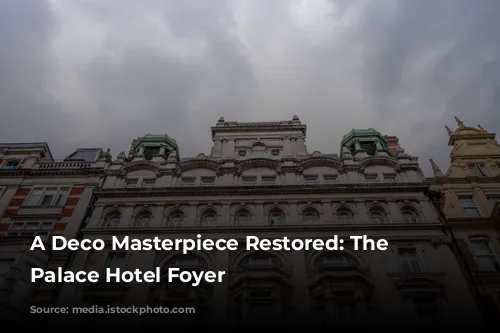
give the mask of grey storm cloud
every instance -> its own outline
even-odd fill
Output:
[[[47,141],[58,158],[63,157],[77,147],[110,147],[114,155],[127,149],[133,137],[149,133],[167,133],[179,142],[181,155],[190,156],[211,150],[209,127],[222,115],[226,120],[247,121],[266,121],[290,119],[296,114],[308,127],[307,148],[328,153],[339,152],[342,135],[353,128],[373,127],[385,134],[397,136],[408,153],[418,156],[428,173],[427,159],[433,157],[444,169],[448,158],[447,136],[444,125],[454,126],[453,116],[458,116],[468,124],[481,125],[491,131],[500,131],[500,45],[498,41],[500,2],[496,0],[382,1],[311,0],[149,1],[129,0],[125,7],[122,1],[110,0],[65,1],[61,0],[30,1],[4,0],[0,2],[0,142]]]

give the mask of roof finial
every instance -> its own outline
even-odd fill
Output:
[[[454,117],[459,127],[463,127],[464,125],[463,121],[462,121],[457,117],[456,116]]]
[[[434,161],[433,159],[429,159],[430,163],[434,172],[434,176],[437,177],[442,177],[443,175],[441,170]]]
[[[453,133],[453,131],[447,126],[445,126],[446,129],[449,135],[452,135]]]

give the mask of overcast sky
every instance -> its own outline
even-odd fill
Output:
[[[179,142],[181,156],[192,156],[211,149],[210,127],[222,116],[228,121],[264,121],[287,120],[297,114],[308,127],[307,144],[310,152],[339,153],[341,136],[353,128],[375,128],[385,134],[399,136],[402,147],[409,153],[417,156],[427,172],[429,158],[435,158],[444,169],[447,165],[449,150],[445,125],[455,128],[454,115],[471,125],[480,124],[489,131],[500,132],[500,0],[410,0],[406,1],[338,0],[209,0],[0,0],[0,142],[47,141],[56,158],[63,158],[77,147],[111,148],[113,156],[129,149],[131,138],[149,133],[170,135]]]

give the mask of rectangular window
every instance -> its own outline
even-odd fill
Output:
[[[44,222],[16,222],[12,223],[8,232],[8,236],[18,237],[21,236],[33,236],[31,237],[40,236],[43,241],[47,241],[49,235],[53,229],[55,223],[46,221]]]
[[[458,197],[461,203],[463,208],[468,216],[473,217],[481,217],[481,214],[474,200],[472,195],[459,195]]]
[[[117,268],[123,268],[126,256],[126,254],[122,252],[113,252],[108,254],[108,257],[106,263],[106,268],[116,269]]]
[[[147,187],[154,186],[156,183],[156,179],[144,179],[143,182],[143,186]]]
[[[191,186],[195,185],[196,179],[197,178],[192,177],[188,177],[190,178],[182,178],[182,186]]]
[[[7,169],[17,169],[20,163],[20,160],[9,160],[5,163],[4,168]]]
[[[337,180],[337,175],[323,175],[324,181],[326,184],[331,183],[335,183]]]
[[[422,272],[422,269],[415,249],[399,249],[398,251],[400,259],[402,271],[404,273],[418,273]]]
[[[429,331],[433,330],[437,327],[438,321],[438,308],[436,300],[433,298],[422,297],[420,298],[415,298],[413,301],[419,318],[421,329],[424,331]]]
[[[365,174],[365,181],[371,183],[377,183],[379,182],[378,175],[374,174]]]
[[[490,194],[486,196],[489,202],[492,207],[498,202],[500,202],[500,194]]]
[[[50,206],[63,206],[69,194],[70,187],[50,187],[46,188],[34,188],[31,193],[26,203],[27,205],[31,205]]]
[[[137,186],[138,179],[126,179],[125,184],[126,182],[126,187],[128,188],[132,188]]]
[[[215,181],[215,177],[201,177],[201,184],[205,186],[209,186],[214,185]]]
[[[252,185],[256,184],[256,177],[248,177],[246,176],[242,178],[243,182],[243,184],[248,185]]]
[[[384,174],[383,177],[384,177],[384,181],[387,182],[396,182],[397,180],[396,175],[394,174]]]
[[[500,272],[500,265],[497,257],[492,248],[490,243],[487,241],[483,241],[477,240],[479,241],[471,241],[471,247],[475,257],[481,269],[481,270],[485,271]]]
[[[318,176],[316,175],[304,175],[304,182],[307,184],[316,184],[318,180]]]
[[[274,176],[262,176],[262,183],[266,185],[271,185],[276,183],[276,177]]]

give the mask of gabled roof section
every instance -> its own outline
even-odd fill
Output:
[[[43,159],[53,160],[53,156],[50,150],[49,145],[45,142],[32,142],[30,143],[0,143],[0,150],[3,150],[14,153],[16,152],[21,153],[26,152],[32,150],[41,150],[43,153]]]

